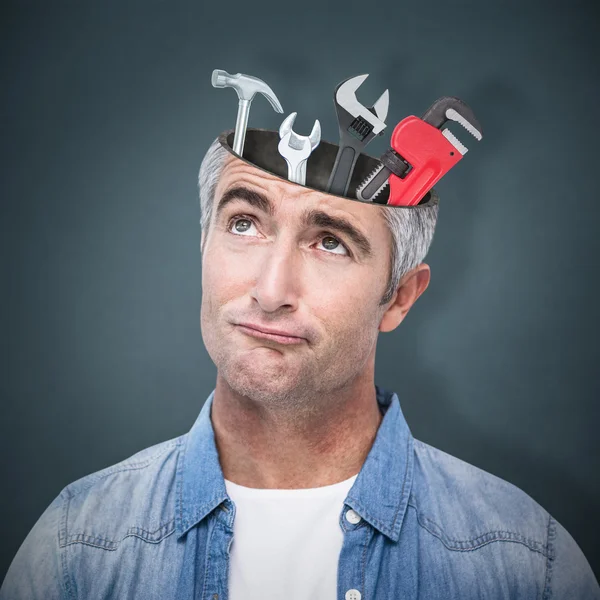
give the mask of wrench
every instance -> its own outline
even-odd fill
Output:
[[[337,114],[340,137],[339,149],[335,161],[328,183],[327,192],[344,196],[347,192],[354,167],[360,153],[376,135],[381,135],[386,126],[385,120],[387,116],[389,104],[389,92],[387,88],[372,107],[366,107],[359,103],[356,97],[355,92],[369,75],[365,74],[350,78],[340,83],[336,88],[334,95],[334,102]]]
[[[319,121],[316,120],[309,136],[301,136],[295,133],[292,129],[297,113],[293,112],[282,123],[279,130],[280,141],[278,147],[279,152],[286,161],[288,168],[288,180],[305,186],[306,176],[306,165],[308,158],[314,149],[319,145],[321,138],[321,129]]]
[[[458,98],[446,96],[438,99],[419,119],[415,116],[410,116],[402,120],[395,128],[391,137],[391,147],[380,158],[382,164],[376,167],[359,185],[356,192],[357,200],[372,201],[389,185],[391,190],[387,205],[416,205],[436,182],[452,168],[467,153],[467,148],[447,129],[441,129],[449,121],[456,121],[478,140],[482,139],[482,130],[473,112],[468,105]]]

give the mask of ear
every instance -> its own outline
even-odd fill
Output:
[[[400,281],[394,297],[393,297],[380,322],[379,331],[386,332],[391,331],[397,327],[402,321],[412,306],[428,286],[430,279],[430,266],[424,263],[421,263],[403,277]]]

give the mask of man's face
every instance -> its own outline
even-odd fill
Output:
[[[278,178],[232,157],[226,165],[216,190],[212,218],[202,254],[202,288],[201,327],[204,344],[220,375],[234,391],[253,400],[282,406],[291,398],[318,396],[341,388],[359,376],[372,372],[379,323],[384,310],[379,304],[388,280],[392,237],[381,213],[376,207],[314,191]],[[255,337],[251,327],[284,331],[295,338]]]

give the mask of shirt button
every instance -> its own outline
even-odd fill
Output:
[[[360,600],[361,598],[361,594],[358,590],[354,589],[351,589],[346,592],[345,596],[345,600]]]
[[[346,512],[346,520],[352,524],[356,524],[358,523],[362,520],[361,518],[354,510],[351,509]],[[350,599],[346,599],[349,600],[354,600],[354,598]],[[359,597],[360,599],[360,595],[359,593]]]

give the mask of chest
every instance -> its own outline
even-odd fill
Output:
[[[164,600],[239,600],[281,598],[292,600],[362,600],[400,598],[414,600],[460,598],[505,598],[538,597],[542,593],[535,582],[542,582],[545,565],[544,557],[521,544],[498,540],[492,535],[480,540],[466,540],[460,550],[421,523],[416,512],[410,508],[405,516],[400,541],[393,542],[359,517],[350,507],[329,503],[312,503],[295,506],[291,503],[277,510],[240,505],[234,521],[228,511],[219,508],[179,539],[171,532],[157,544],[132,534],[111,550],[87,544],[70,544],[66,557],[75,598],[142,599],[159,597]]]

